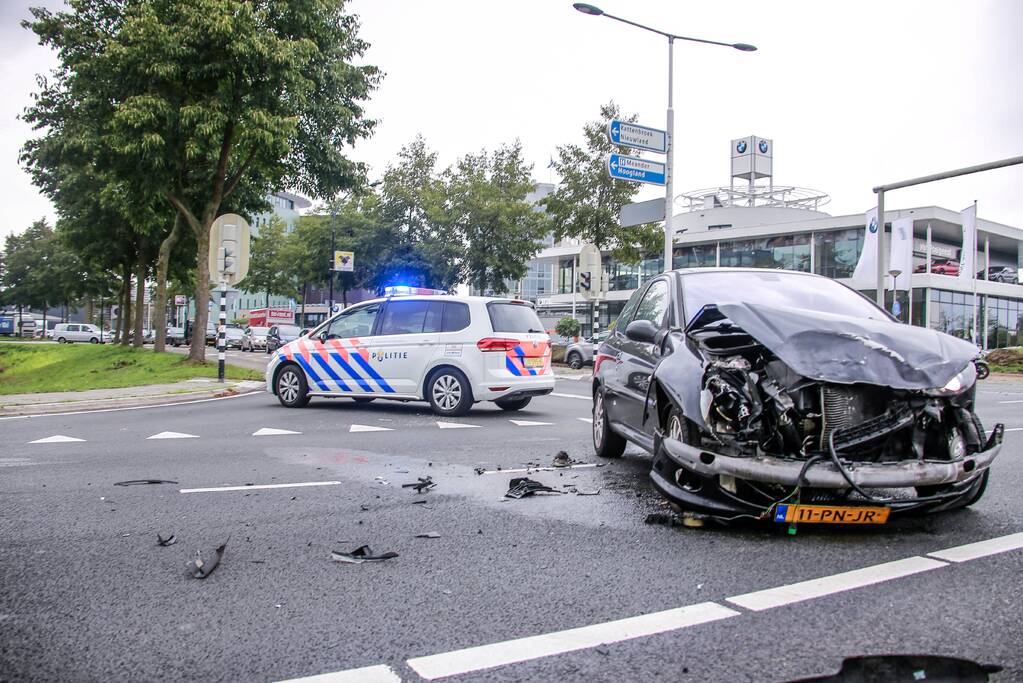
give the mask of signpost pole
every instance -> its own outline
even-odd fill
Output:
[[[222,274],[221,284],[220,305],[218,333],[217,341],[218,357],[218,381],[222,384],[225,380],[226,342],[226,313],[227,291],[228,283],[225,275]]]
[[[664,230],[665,235],[664,250],[663,273],[672,269],[673,242],[672,220],[673,216],[673,154],[674,122],[673,99],[673,45],[674,37],[669,35],[668,40],[669,49],[668,54],[668,98],[666,136],[666,163],[665,184],[666,188]]]

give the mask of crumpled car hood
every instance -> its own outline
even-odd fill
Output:
[[[843,384],[866,383],[908,390],[917,390],[942,387],[971,363],[978,352],[974,344],[934,330],[888,321],[823,313],[801,309],[737,303],[721,303],[716,306],[719,312],[771,351],[796,373],[813,380]],[[689,329],[699,325],[699,320],[694,320]]]

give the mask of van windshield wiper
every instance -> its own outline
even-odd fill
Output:
[[[530,328],[530,329],[527,330],[527,333],[541,333],[544,331],[542,330],[538,330]]]

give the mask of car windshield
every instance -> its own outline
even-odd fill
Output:
[[[489,303],[487,307],[494,331],[500,333],[542,333],[544,329],[536,313],[532,307],[523,303],[509,303]]]
[[[250,330],[250,334],[254,336],[264,336],[268,333],[269,329],[268,327],[251,327]]]
[[[301,330],[299,327],[290,325],[279,325],[278,328],[278,334],[281,336],[299,336]]]
[[[800,274],[766,270],[762,272],[740,271],[715,271],[683,275],[681,285],[686,318],[690,321],[706,304],[738,303],[793,308],[858,317],[878,319],[887,319],[887,315],[868,300],[844,286],[830,279]]]

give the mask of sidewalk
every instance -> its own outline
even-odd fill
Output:
[[[153,405],[212,398],[261,391],[264,387],[264,382],[249,380],[229,380],[222,384],[211,378],[198,378],[177,383],[106,389],[99,389],[75,392],[58,392],[8,395],[0,396],[0,417],[58,413]]]

